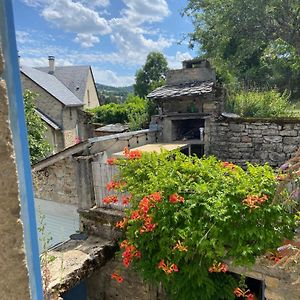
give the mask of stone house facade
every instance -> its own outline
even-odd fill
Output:
[[[59,67],[55,68],[54,61],[54,57],[49,57],[49,67],[45,68],[32,68],[21,65],[21,78],[23,90],[30,90],[36,94],[36,104],[37,112],[45,123],[47,130],[45,136],[46,139],[52,147],[54,153],[58,152],[90,137],[92,133],[87,121],[87,117],[83,111],[84,108],[91,108],[99,105],[96,88],[91,69],[89,66],[82,66]]]

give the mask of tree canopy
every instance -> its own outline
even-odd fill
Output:
[[[281,90],[287,89],[294,93],[299,92],[296,82],[300,80],[300,2],[296,0],[283,1],[279,0],[268,0],[264,1],[250,0],[189,0],[184,13],[192,18],[195,29],[190,35],[190,41],[191,47],[198,43],[202,52],[213,60],[223,80],[237,79],[239,81],[253,82],[262,85],[278,86]]]
[[[162,53],[158,52],[152,52],[148,54],[145,65],[140,69],[136,73],[136,82],[134,85],[134,90],[135,94],[142,98],[146,97],[148,93],[149,93],[156,88],[164,84],[165,80],[166,73],[168,69],[168,64],[166,59]]]
[[[35,163],[42,158],[44,158],[51,151],[51,147],[47,141],[45,141],[45,137],[46,127],[45,125],[39,116],[36,111],[35,100],[36,95],[32,92],[26,89],[24,93],[24,98],[25,114],[27,127],[30,156],[31,163]]]

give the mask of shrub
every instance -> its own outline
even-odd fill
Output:
[[[32,164],[36,163],[40,160],[44,158],[51,153],[51,148],[50,144],[46,141],[45,136],[47,128],[43,120],[41,119],[36,110],[35,99],[37,95],[29,90],[24,90],[24,104],[25,114],[27,129],[28,137],[28,141],[30,156],[30,160]]]
[[[112,162],[117,164],[120,170],[118,182],[108,185],[131,195],[123,199],[125,204],[130,200],[131,207],[126,210],[126,218],[115,226],[125,229],[126,239],[121,244],[123,262],[125,267],[132,265],[139,271],[145,279],[157,284],[161,282],[172,299],[198,299],[201,294],[201,300],[232,299],[239,293],[238,280],[227,272],[227,266],[225,262],[229,260],[235,265],[249,265],[255,262],[255,258],[280,245],[285,237],[290,239],[296,226],[296,218],[288,212],[289,208],[278,201],[273,201],[277,185],[276,177],[270,165],[256,166],[248,164],[247,171],[230,163],[220,161],[213,157],[202,158],[188,157],[180,153],[142,154],[127,150],[124,155],[128,158]]]
[[[93,114],[92,121],[94,122],[106,124],[117,123],[128,123],[131,130],[137,130],[142,128],[148,122],[149,118],[147,111],[148,109],[148,105],[146,100],[136,96],[130,94],[127,98],[125,102],[121,104],[111,103],[99,106],[88,111]]]
[[[286,92],[282,94],[275,90],[271,90],[269,91],[244,91],[238,92],[231,96],[229,98],[227,102],[227,109],[243,117],[262,117],[260,118],[269,117],[280,117],[285,116],[290,117],[294,116],[292,111],[294,108],[289,101],[289,96]]]

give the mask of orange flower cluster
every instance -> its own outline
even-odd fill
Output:
[[[107,190],[110,191],[114,189],[118,189],[122,187],[126,186],[126,182],[118,182],[112,181],[106,184],[106,186]]]
[[[158,265],[158,268],[163,270],[165,273],[169,275],[173,273],[174,272],[179,272],[179,270],[176,264],[174,264],[174,263],[169,266],[163,261],[165,260],[161,260]]]
[[[122,229],[127,225],[128,221],[128,219],[126,218],[122,218],[124,219],[116,223],[115,227],[118,228]]]
[[[118,274],[115,272],[111,275],[111,278],[116,280],[118,283],[122,283],[124,281],[123,277]]]
[[[123,253],[122,252],[123,263],[126,268],[128,268],[134,257],[135,258],[141,258],[141,252],[137,250],[135,246],[129,244],[127,240],[125,240],[120,244],[120,248],[123,249],[125,249]]]
[[[248,195],[247,198],[242,201],[243,203],[251,209],[255,209],[260,207],[258,206],[264,203],[264,202],[268,200],[268,196],[266,195],[264,195],[261,197],[254,195]],[[257,205],[258,203],[259,205]]]
[[[231,170],[234,170],[236,167],[236,165],[232,163],[226,162],[222,162],[222,166]]]
[[[142,155],[141,151],[137,150],[129,150],[126,146],[124,149],[124,155],[126,158],[131,160],[136,159],[140,159]]]
[[[129,204],[132,197],[130,194],[130,196],[126,196],[124,194],[121,198],[122,200],[122,204],[126,206],[127,205]]]
[[[182,245],[182,244],[179,240],[174,247],[173,250],[177,250],[176,249],[181,252],[184,252],[182,251],[187,252],[188,250],[188,248],[186,246]]]
[[[109,195],[111,196],[107,196],[102,200],[104,204],[117,203],[118,201],[118,197],[114,195]]]
[[[270,252],[270,254],[266,256],[269,260],[274,261],[276,263],[280,262],[280,261],[283,257],[283,255],[276,251],[277,252]]]
[[[287,179],[288,179],[289,175],[287,174],[280,174],[282,175],[278,175],[276,178],[277,181],[283,181]]]
[[[108,166],[109,165],[113,165],[117,162],[117,158],[108,158],[107,161]]]
[[[254,294],[251,293],[249,289],[247,290],[243,290],[239,288],[235,288],[234,293],[235,296],[239,298],[240,297],[246,298],[248,300],[254,300]]]
[[[226,273],[228,270],[228,265],[224,263],[222,263],[218,262],[220,263],[215,263],[209,268],[209,272],[212,273],[219,273],[221,272]]]
[[[153,224],[153,218],[148,214],[150,209],[156,206],[156,203],[162,201],[162,197],[160,193],[156,192],[148,196],[146,196],[141,200],[139,204],[138,208],[139,209],[132,212],[130,218],[132,220],[142,220],[143,224],[140,230],[141,235],[142,234],[146,232],[152,232],[156,226],[156,224]]]
[[[175,203],[179,202],[183,203],[184,202],[184,198],[181,196],[180,196],[176,193],[171,195],[170,194],[169,200],[171,203]]]
[[[141,229],[140,230],[140,234],[142,234],[146,232],[152,232],[156,226],[157,225],[152,223],[153,219],[152,217],[148,216],[147,215],[144,219],[144,223]]]

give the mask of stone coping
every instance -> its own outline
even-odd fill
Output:
[[[81,281],[92,275],[92,273],[100,269],[108,261],[113,258],[117,248],[117,243],[95,236],[90,236],[85,240],[69,240],[62,244],[46,252],[47,258],[47,266],[42,273],[47,274],[48,279],[47,290],[50,295],[61,295],[74,287]]]
[[[225,121],[235,123],[275,123],[280,125],[283,124],[300,124],[300,117],[280,117],[268,118],[248,117],[228,117],[224,115],[220,115],[218,118],[218,121]]]

